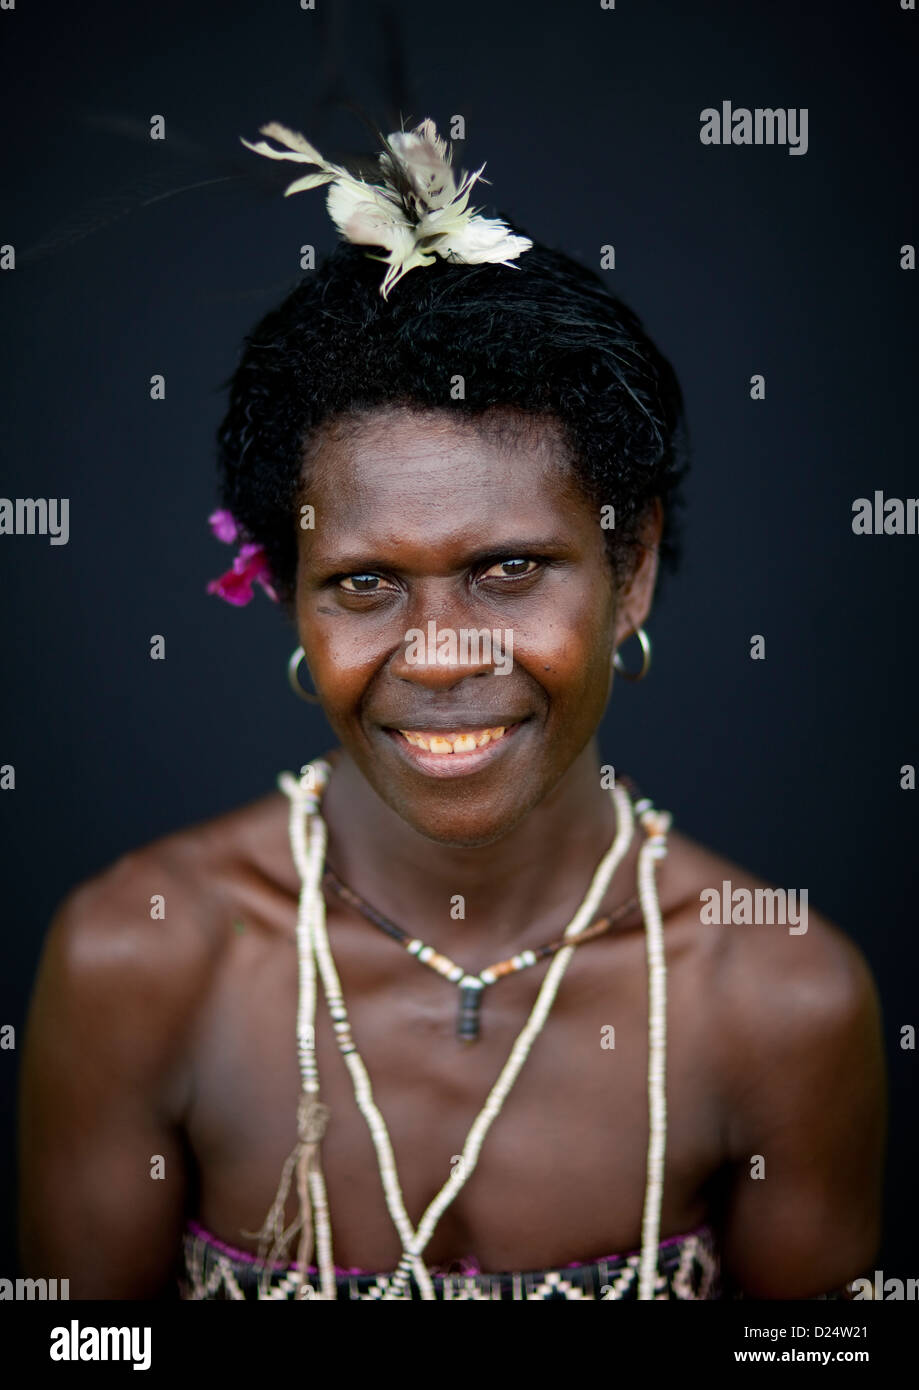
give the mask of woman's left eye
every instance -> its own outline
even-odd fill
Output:
[[[380,576],[375,574],[353,574],[344,577],[340,581],[341,586],[347,593],[372,593],[379,592]]]
[[[485,572],[482,577],[517,578],[530,576],[538,567],[538,561],[528,558],[514,558],[498,562]],[[533,566],[528,571],[525,566]]]

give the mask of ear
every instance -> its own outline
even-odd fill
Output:
[[[649,505],[639,531],[639,538],[636,547],[636,562],[633,571],[619,592],[617,610],[616,648],[645,623],[651,609],[658,568],[658,553],[663,526],[663,508],[660,498],[655,498]]]

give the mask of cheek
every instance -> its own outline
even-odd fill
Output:
[[[379,654],[372,639],[367,632],[358,633],[347,621],[309,612],[302,612],[298,617],[298,630],[301,643],[307,653],[311,672],[317,688],[329,705],[344,708],[357,701],[378,666],[386,649],[381,643]]]
[[[589,698],[595,688],[604,700],[607,691],[615,625],[615,608],[611,601],[605,599],[598,603],[595,598],[575,611],[545,617],[543,621],[515,629],[515,656],[519,662],[543,687],[555,704],[569,708]]]

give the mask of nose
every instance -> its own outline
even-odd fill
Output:
[[[458,625],[433,618],[429,618],[417,627],[407,629],[404,640],[391,659],[390,668],[394,677],[423,686],[430,691],[450,689],[467,678],[493,675],[498,664],[506,663],[509,643],[503,630],[471,626],[468,619]]]

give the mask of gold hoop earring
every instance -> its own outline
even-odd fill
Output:
[[[299,681],[298,674],[300,663],[305,657],[305,652],[302,646],[298,646],[292,654],[288,662],[288,679],[292,689],[297,696],[307,702],[319,704],[320,700],[317,694],[305,690]]]
[[[619,651],[615,653],[612,664],[615,671],[625,679],[634,682],[644,679],[650,669],[651,659],[651,643],[649,637],[641,626],[632,634],[637,636],[642,649],[642,666],[637,672],[628,672],[620,661]]]

